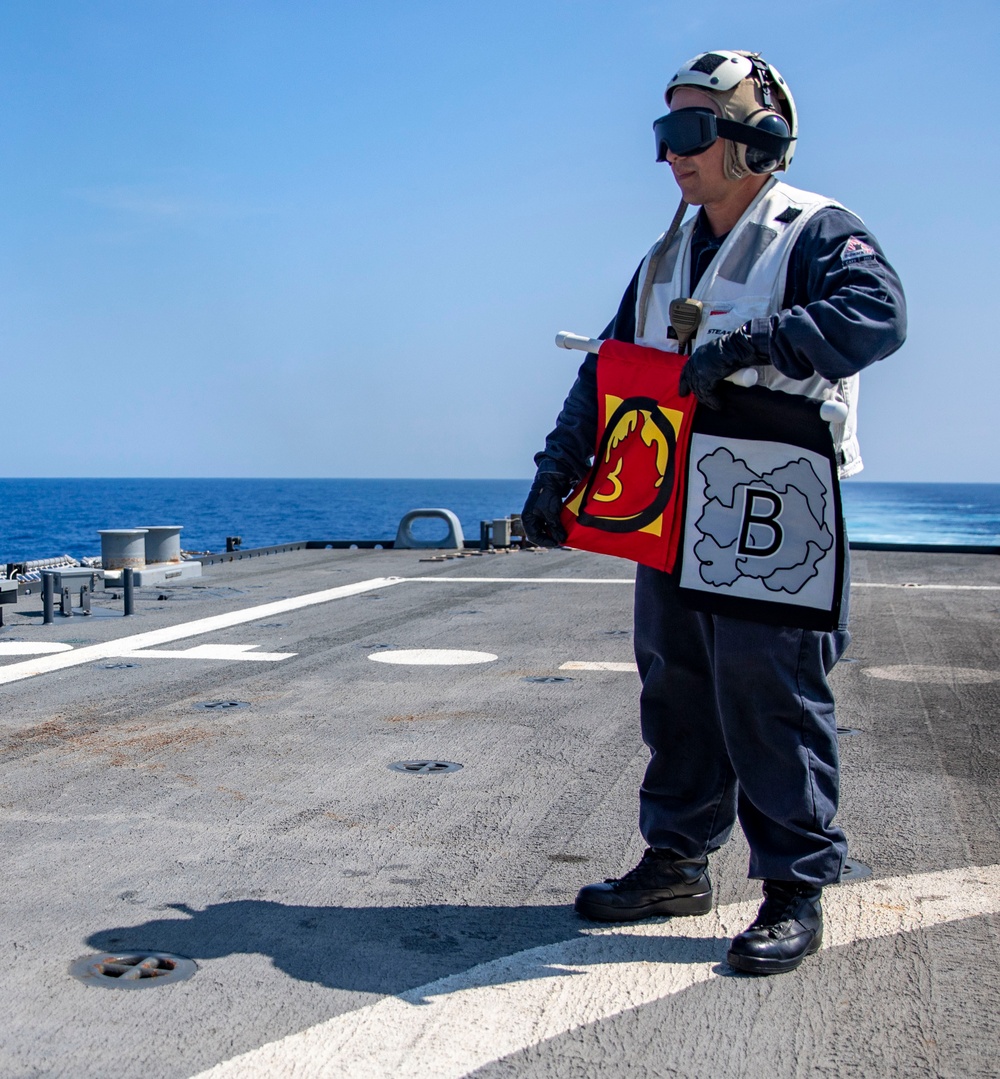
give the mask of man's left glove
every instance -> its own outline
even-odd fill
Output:
[[[751,336],[751,322],[739,329],[712,340],[696,349],[687,361],[681,373],[679,384],[679,394],[683,397],[693,393],[701,404],[716,410],[722,406],[714,391],[719,382],[735,372],[743,368],[769,362],[767,358],[760,356],[755,345],[756,335]]]
[[[534,545],[544,547],[554,547],[562,545],[566,540],[567,534],[560,520],[563,500],[572,488],[572,482],[567,476],[557,472],[539,472],[530,489],[521,516],[526,537]]]

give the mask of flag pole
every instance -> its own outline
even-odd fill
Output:
[[[597,354],[604,341],[598,339],[590,338],[564,331],[556,334],[555,342],[557,347]],[[758,372],[752,368],[744,368],[729,376],[727,380],[735,384],[746,387],[755,385],[758,380]]]

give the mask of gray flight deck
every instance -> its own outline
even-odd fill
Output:
[[[418,551],[309,550],[209,566],[196,582],[138,591],[135,617],[120,618],[121,600],[96,592],[95,615],[42,623],[39,597],[22,597],[0,632],[0,754],[0,1077],[385,1076],[547,1076],[995,1076],[1000,1073],[1000,809],[998,763],[1000,558],[993,555],[853,552],[852,647],[836,671],[843,764],[842,820],[855,858],[873,874],[826,890],[827,945],[793,974],[763,979],[733,974],[725,965],[726,942],[756,910],[757,886],[746,880],[747,848],[739,835],[712,860],[718,908],[707,916],[610,928],[578,919],[571,907],[578,886],[630,868],[643,849],[636,831],[636,789],[647,757],[637,731],[629,564],[567,550],[486,554],[432,562]],[[191,979],[126,992],[71,978],[68,965],[85,955],[152,953],[187,956],[198,964]],[[389,769],[395,761],[458,762],[462,770],[419,776]]]

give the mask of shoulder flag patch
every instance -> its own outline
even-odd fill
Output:
[[[856,236],[851,236],[846,242],[841,254],[841,261],[844,265],[867,260],[874,260],[878,255],[873,247]]]

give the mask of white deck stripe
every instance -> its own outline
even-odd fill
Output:
[[[594,931],[565,942],[520,952],[342,1015],[239,1056],[200,1073],[194,1079],[312,1079],[363,1076],[367,1079],[459,1079],[484,1065],[577,1028],[609,1018],[714,979],[729,937],[743,928],[756,910],[756,902],[729,905],[705,916]],[[860,940],[883,938],[1000,911],[1000,865],[882,879],[828,890],[824,898],[827,917],[826,948],[844,946]],[[700,937],[720,937],[711,947]]]
[[[982,586],[949,584],[933,584],[911,583],[895,584],[891,583],[857,582],[851,581],[851,588],[876,588],[922,590],[967,591],[1000,591],[1000,585],[996,586],[986,585]]]
[[[406,578],[377,578],[239,610],[79,648],[71,651],[0,667],[0,684],[11,683],[46,673],[94,662],[103,659],[120,657],[125,651],[131,652],[280,614],[310,606],[356,595],[404,582]]]
[[[543,584],[547,583],[566,584],[623,584],[634,585],[634,578],[610,578],[544,577],[495,577],[421,576],[409,578],[407,580],[423,582],[486,583],[519,584],[524,583]]]
[[[592,671],[631,672],[637,672],[637,665],[634,661],[630,662],[608,661],[569,661],[560,665],[559,670]]]
[[[137,650],[122,650],[116,658],[139,659],[148,658],[170,658],[238,661],[257,661],[274,662],[293,657],[298,653],[257,652],[258,644],[202,644],[188,649],[178,650],[151,649]]]
[[[518,584],[522,583],[543,584],[547,583],[566,584],[623,584],[634,585],[634,578],[608,578],[502,577],[420,576],[406,579],[420,582],[487,583]],[[966,591],[1000,591],[1000,585],[972,585],[905,583],[901,584],[851,581],[851,588],[875,588],[921,590]]]

